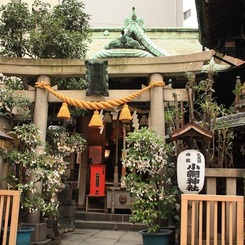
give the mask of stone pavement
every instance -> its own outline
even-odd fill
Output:
[[[50,245],[60,245],[58,244],[67,245],[127,245],[141,245],[143,244],[141,235],[136,231],[128,231],[110,230],[88,229],[76,229],[72,232],[64,233],[58,236],[52,241],[47,244]]]

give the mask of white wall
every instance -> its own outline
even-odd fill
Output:
[[[85,4],[85,12],[91,16],[90,25],[95,28],[97,27],[101,27],[122,28],[124,25],[124,21],[126,17],[131,17],[132,11],[132,7],[136,7],[136,15],[144,20],[144,27],[183,27],[183,0],[103,0],[79,0]],[[62,0],[43,0],[43,2],[48,2],[52,5],[58,4],[62,2]],[[20,0],[22,2],[26,2],[31,5],[34,0]],[[1,4],[6,4],[12,0],[1,0]],[[13,0],[18,2],[19,0]],[[189,1],[193,0],[186,0]]]
[[[132,7],[136,7],[136,16],[143,18],[145,27],[172,27],[183,26],[183,20],[182,15],[183,9],[182,0],[104,0],[106,1],[98,0],[81,0],[85,5],[85,9],[87,13],[91,15],[91,23],[90,21],[92,27],[116,27],[120,28],[123,27],[125,18],[127,17],[131,17],[132,11]]]
[[[190,18],[187,19],[183,21],[183,25],[184,27],[193,28],[198,28],[197,17],[195,2],[195,0],[183,0],[183,13],[188,10],[191,9],[191,14]]]

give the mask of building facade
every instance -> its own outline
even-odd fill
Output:
[[[176,27],[186,27],[197,28],[196,15],[195,4],[195,0],[169,0],[165,1],[159,0],[133,0],[118,1],[110,0],[105,1],[97,0],[79,0],[84,3],[85,7],[85,12],[89,14],[91,18],[90,22],[91,28],[100,28],[104,27],[111,28],[120,28],[126,16],[130,15],[132,7],[135,7],[145,21],[145,27],[151,28]],[[33,0],[2,0],[0,4],[5,4],[11,1],[14,2],[21,2],[30,4],[34,2]],[[47,2],[52,5],[61,4],[63,0],[43,0],[43,2]]]

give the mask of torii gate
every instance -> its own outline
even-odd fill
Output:
[[[149,82],[164,82],[164,76],[174,76],[184,75],[187,71],[195,73],[201,73],[204,63],[210,61],[214,54],[213,50],[198,53],[185,55],[145,58],[112,58],[108,59],[108,73],[109,77],[149,77]],[[37,82],[50,82],[50,77],[85,77],[86,71],[85,60],[61,59],[34,59],[22,58],[0,57],[0,71],[6,76],[10,76],[37,77]],[[158,134],[164,136],[165,134],[164,109],[164,102],[174,102],[173,92],[178,95],[178,101],[187,101],[187,98],[185,89],[176,89],[160,87],[154,87],[131,102],[150,102],[151,126],[156,130]],[[56,103],[62,101],[41,88],[37,88],[24,91],[18,91],[29,98],[35,104],[34,115],[34,123],[39,128],[42,133],[42,141],[46,142],[46,132],[48,116],[48,103]],[[125,97],[137,91],[135,90],[111,90],[108,97],[100,96],[86,96],[86,91],[82,90],[60,90],[59,93],[79,100],[96,101],[103,101],[116,99],[120,97]],[[84,205],[85,201],[85,183],[79,181],[79,194],[78,205]],[[86,172],[80,167],[79,171],[81,180],[86,180]],[[44,152],[44,149],[39,150]],[[187,69],[191,67],[191,70]]]

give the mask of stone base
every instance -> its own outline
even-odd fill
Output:
[[[36,244],[40,244],[35,242],[41,242],[42,242],[46,240],[47,238],[47,224],[45,223],[24,223],[21,225],[25,226],[32,227],[35,229],[32,233],[31,240],[32,244],[34,241],[35,243]]]
[[[66,218],[62,217],[59,217],[58,220],[58,222],[62,225],[66,226],[68,228],[75,228],[75,217]]]
[[[47,244],[51,241],[53,240],[49,239],[46,239],[46,240],[38,242],[31,242],[30,245],[40,245]]]
[[[60,201],[59,210],[59,215],[60,217],[69,218],[74,217],[75,207],[75,200],[69,199],[71,200],[68,200],[64,199],[66,200],[62,200]]]
[[[130,210],[131,206],[131,202],[132,202],[130,194],[125,188],[115,187],[108,187],[106,191],[107,195],[106,204],[106,208],[111,210],[111,213],[114,214],[116,209],[126,209]]]

